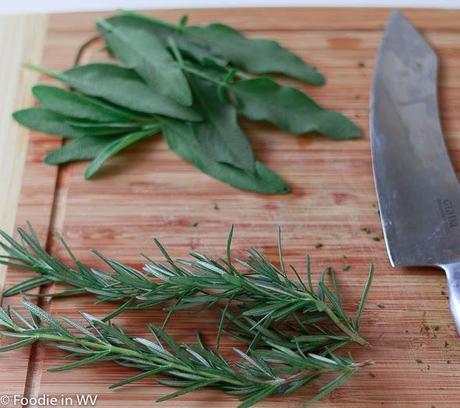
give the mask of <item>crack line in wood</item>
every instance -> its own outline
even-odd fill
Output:
[[[57,170],[52,207],[45,245],[45,248],[48,253],[52,253],[54,237],[54,231],[62,232],[63,223],[65,211],[65,204],[68,192],[68,188],[62,187],[69,184],[65,182],[66,167],[59,166]],[[23,396],[30,400],[31,397],[37,397],[40,389],[43,370],[42,368],[44,360],[43,344],[39,343],[33,343],[30,352],[26,378],[24,388]],[[39,297],[37,301],[37,305],[46,311],[50,312],[51,302],[52,298],[43,297]],[[41,296],[47,294],[54,290],[55,284],[53,283],[48,285],[40,287],[38,292]],[[29,403],[22,408],[32,408]]]

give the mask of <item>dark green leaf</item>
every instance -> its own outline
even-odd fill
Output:
[[[107,63],[94,63],[74,67],[61,73],[49,73],[57,79],[88,95],[102,98],[117,105],[122,106],[135,111],[154,114],[160,114],[175,118],[193,121],[198,121],[202,119],[197,113],[190,108],[179,104],[172,99],[161,95],[152,91],[134,70]]]
[[[203,152],[219,162],[232,165],[248,172],[253,172],[255,164],[254,154],[246,136],[238,125],[236,109],[230,103],[218,100],[217,87],[211,83],[196,79],[191,79],[190,82],[193,87],[197,108],[205,120],[194,125],[197,138]]]
[[[201,62],[208,60],[213,60],[224,65],[226,61],[211,53],[209,47],[205,44],[201,44],[191,39],[184,30],[174,25],[146,16],[130,12],[122,12],[124,14],[108,18],[106,21],[116,26],[135,26],[152,35],[156,36],[162,40],[163,44],[168,45],[168,40],[173,40],[177,47],[188,56],[190,56],[195,60]]]
[[[260,74],[267,73],[279,73],[316,85],[322,85],[324,82],[324,77],[311,65],[307,64],[299,57],[287,49],[283,47],[276,41],[263,39],[250,39],[246,37],[240,32],[230,27],[223,24],[211,24],[204,27],[191,27],[185,28],[184,33],[198,43],[209,47],[212,53],[222,57],[234,65],[241,68],[246,71]]]
[[[84,122],[79,122],[69,121],[68,124],[82,133],[86,136],[112,135],[116,135],[122,133],[135,132],[133,131],[139,130],[142,125],[134,123],[107,123],[103,124]]]
[[[47,164],[53,165],[57,165],[72,161],[88,160],[94,158],[107,146],[118,138],[115,136],[82,136],[49,153],[44,160]]]
[[[171,98],[181,104],[188,106],[192,105],[192,94],[184,74],[167,50],[161,40],[154,34],[150,31],[143,30],[139,25],[119,24],[105,20],[101,20],[97,22],[98,30],[105,39],[110,49],[120,61],[128,67],[134,69],[146,82],[154,91]]]
[[[87,121],[104,122],[128,122],[135,118],[131,113],[118,109],[99,100],[60,88],[54,86],[44,85],[37,85],[32,88],[33,94],[41,103],[44,107],[55,112],[72,118],[83,119]]]
[[[122,137],[112,142],[102,149],[92,163],[87,168],[85,172],[85,178],[90,179],[102,166],[107,160],[115,155],[127,147],[143,139],[156,133],[161,129],[158,127],[156,132],[152,130],[146,131],[141,131],[129,134]]]
[[[238,81],[231,85],[231,89],[235,94],[238,101],[238,108],[243,115],[252,120],[266,120],[289,132],[299,134],[316,131],[333,139],[349,139],[359,137],[361,131],[354,123],[340,113],[323,109],[305,94],[297,89],[280,85],[270,78],[264,77]]]
[[[26,127],[41,132],[61,136],[67,138],[77,138],[83,134],[66,123],[67,117],[59,114],[47,109],[41,108],[27,108],[29,109],[20,110],[13,113],[13,117],[17,122]]]
[[[213,177],[242,190],[254,191],[262,193],[279,194],[288,193],[290,190],[280,177],[261,163],[256,160],[255,167],[255,172],[250,174],[242,170],[226,164],[217,162],[207,155],[199,143],[193,127],[193,125],[176,121],[168,121],[163,128],[163,132],[169,146],[174,152],[184,159],[188,161],[205,173]]]

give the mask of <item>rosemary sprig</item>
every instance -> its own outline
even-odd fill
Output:
[[[76,265],[70,266],[51,256],[41,245],[30,224],[29,230],[18,228],[19,241],[0,231],[4,242],[0,243],[7,255],[0,256],[0,263],[35,272],[39,275],[26,280],[6,290],[4,296],[26,293],[32,289],[52,282],[71,286],[72,287],[46,296],[63,296],[85,293],[95,294],[101,301],[124,302],[105,319],[109,319],[128,309],[142,309],[159,306],[174,300],[174,305],[167,306],[170,314],[177,310],[199,307],[208,307],[222,301],[243,306],[243,316],[252,319],[264,327],[274,323],[293,320],[298,327],[312,327],[318,333],[330,336],[338,335],[328,327],[332,323],[349,339],[362,345],[368,344],[358,333],[362,312],[373,276],[373,265],[369,270],[369,276],[360,301],[356,318],[352,318],[344,311],[336,284],[330,290],[325,281],[328,274],[336,282],[335,273],[330,267],[323,272],[316,291],[312,284],[310,262],[307,256],[306,284],[294,267],[289,266],[297,280],[289,277],[284,265],[280,236],[278,241],[280,267],[276,266],[256,249],[249,249],[247,260],[232,260],[231,251],[233,228],[230,232],[227,244],[227,260],[215,260],[198,253],[192,253],[192,260],[173,260],[158,240],[154,240],[165,257],[166,263],[156,263],[148,258],[143,272],[94,252],[112,269],[111,273],[90,267],[82,263],[74,256],[64,240],[60,238]],[[240,267],[246,268],[249,272],[241,272]]]
[[[47,313],[36,305],[23,301],[23,305],[29,313],[30,319],[10,307],[0,309],[0,326],[4,327],[2,335],[18,339],[15,343],[0,347],[0,353],[24,347],[36,342],[45,342],[70,353],[67,357],[79,359],[68,364],[52,368],[51,371],[63,371],[108,360],[140,370],[139,374],[112,384],[111,388],[122,386],[151,376],[163,376],[157,381],[163,384],[181,389],[162,397],[157,401],[165,401],[205,387],[221,388],[226,393],[238,395],[242,401],[239,407],[249,407],[273,394],[288,394],[305,385],[312,383],[324,372],[337,372],[338,376],[320,389],[312,401],[316,401],[328,394],[342,383],[362,365],[354,363],[351,359],[328,353],[328,355],[306,354],[288,349],[273,340],[268,348],[253,351],[250,355],[236,348],[234,350],[240,360],[230,364],[222,355],[207,348],[197,333],[196,345],[178,344],[163,330],[151,324],[147,325],[154,339],[127,336],[123,330],[112,323],[103,321],[83,312],[84,324],[65,317],[57,319]]]

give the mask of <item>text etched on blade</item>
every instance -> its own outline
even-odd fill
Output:
[[[455,208],[453,203],[452,200],[448,199],[438,199],[437,201],[440,212],[443,219],[448,228],[453,228],[458,226],[458,220]]]

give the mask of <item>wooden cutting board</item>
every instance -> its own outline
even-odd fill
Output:
[[[227,233],[232,223],[236,226],[234,245],[235,254],[242,255],[245,248],[256,246],[275,259],[275,226],[282,226],[287,260],[300,269],[306,253],[311,253],[316,274],[329,264],[337,269],[347,309],[354,310],[370,263],[375,263],[376,275],[362,324],[362,333],[373,346],[368,349],[353,347],[353,355],[356,361],[374,361],[317,406],[321,407],[456,407],[460,405],[460,340],[456,337],[445,294],[445,278],[440,270],[390,268],[383,241],[372,240],[381,235],[372,176],[368,131],[368,94],[376,52],[389,10],[382,9],[217,9],[213,10],[183,10],[150,12],[157,17],[177,22],[181,14],[188,13],[192,24],[219,21],[236,26],[251,36],[275,38],[319,68],[327,78],[327,85],[320,88],[302,87],[325,107],[339,110],[357,122],[364,132],[361,140],[337,142],[314,136],[298,137],[282,133],[267,125],[243,124],[251,136],[257,157],[283,176],[292,185],[293,193],[285,196],[267,196],[238,191],[201,173],[169,151],[161,139],[142,142],[112,160],[94,181],[84,181],[82,175],[85,164],[75,164],[54,168],[41,163],[45,153],[61,144],[61,140],[32,132],[28,150],[16,225],[22,225],[27,219],[32,222],[48,250],[58,257],[68,258],[51,234],[54,229],[60,231],[78,256],[92,265],[99,264],[89,250],[96,247],[106,255],[137,267],[141,266],[140,251],[160,260],[159,252],[152,245],[152,237],[160,238],[174,256],[183,257],[191,250],[199,250],[215,256],[223,255]],[[109,363],[62,373],[50,373],[45,370],[62,362],[63,353],[42,345],[0,355],[0,393],[34,396],[85,393],[99,394],[97,407],[152,406],[156,398],[171,390],[157,384],[151,379],[113,391],[107,389],[108,385],[136,372]],[[408,10],[406,14],[437,50],[441,61],[440,98],[444,134],[455,168],[460,169],[460,11]],[[45,42],[39,39],[45,23],[42,17],[30,18],[24,28],[30,35],[21,40],[24,51],[15,61],[38,61],[43,43],[43,65],[59,70],[71,65],[79,46],[94,35],[94,19],[105,14],[69,14],[49,16]],[[12,149],[3,149],[0,164],[5,166],[2,205],[9,205],[1,221],[7,229],[15,214],[14,196],[19,184],[11,181],[21,173],[22,144]],[[110,305],[94,305],[91,296],[41,303],[50,312],[77,318],[80,310],[104,316],[110,309]],[[167,407],[235,407],[236,399],[216,391],[199,391],[161,405]],[[146,322],[160,323],[164,312],[148,310],[142,313],[128,313],[117,319],[131,334],[144,335]],[[197,318],[186,313],[177,315],[170,329],[179,341],[189,341],[196,327]],[[287,399],[271,398],[259,406],[297,407],[312,395],[312,389],[302,389]],[[29,106],[29,80],[21,70],[16,105]],[[210,315],[200,328],[210,345],[215,338],[216,315]],[[23,279],[26,273],[10,270],[6,277],[6,287]],[[19,127],[11,125],[6,146],[16,143]],[[18,304],[18,299],[7,298],[2,304]],[[353,266],[349,271],[341,271],[344,262]],[[229,349],[232,344],[227,338],[222,345]],[[371,229],[371,234],[363,233],[362,228]]]

